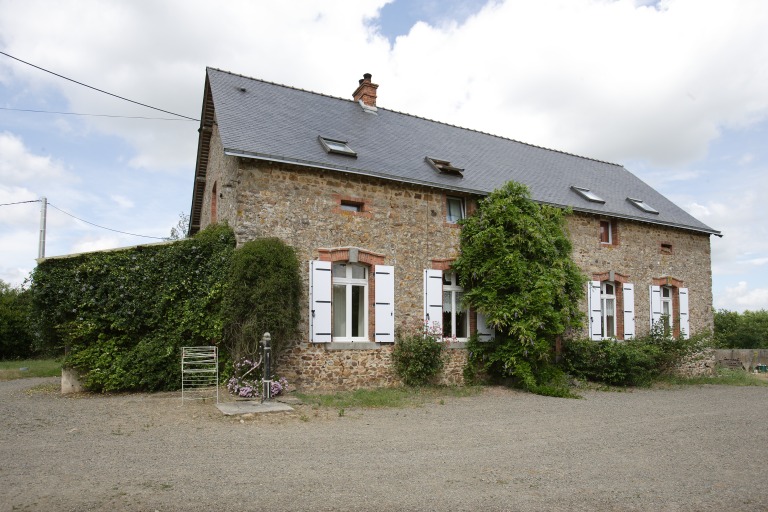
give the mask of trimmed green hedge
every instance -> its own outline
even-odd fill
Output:
[[[33,271],[31,288],[36,327],[48,348],[68,350],[63,365],[77,370],[87,388],[94,391],[135,390],[149,391],[178,389],[180,385],[180,347],[211,344],[220,340],[222,331],[221,304],[225,282],[235,244],[234,232],[225,225],[216,225],[202,231],[193,238],[170,243],[45,260]]]

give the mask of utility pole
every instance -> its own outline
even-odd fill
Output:
[[[47,202],[47,198],[42,196],[41,201],[40,228],[38,259],[41,259],[45,257],[45,250],[46,228]]]

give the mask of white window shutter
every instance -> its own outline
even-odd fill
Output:
[[[651,285],[649,291],[650,289],[650,324],[651,330],[654,325],[661,321],[662,312],[661,305],[661,287],[656,285]]]
[[[375,334],[374,341],[381,342],[394,342],[394,329],[395,325],[394,316],[394,266],[377,265],[375,268],[375,290],[374,294]]]
[[[635,335],[635,321],[634,298],[634,288],[633,284],[625,283],[622,288],[623,292],[623,302],[624,314],[623,318],[624,322],[624,340],[632,339]]]
[[[310,266],[309,279],[310,283],[309,292],[309,313],[310,341],[317,343],[327,343],[332,341],[331,327],[332,323],[332,291],[331,262],[310,260]]]
[[[430,329],[434,327],[439,333],[442,333],[443,292],[442,285],[442,270],[425,269],[424,274],[424,322]]]
[[[593,340],[602,340],[602,318],[601,295],[601,281],[590,281],[588,288],[588,300],[590,319],[590,338]]]
[[[495,330],[487,325],[485,315],[479,312],[477,314],[477,328],[478,340],[481,342],[488,342],[493,340],[495,336]]]
[[[690,335],[689,324],[689,299],[688,288],[679,288],[679,318],[680,334],[684,339],[688,339]]]

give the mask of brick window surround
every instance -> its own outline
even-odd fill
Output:
[[[608,271],[609,272],[592,273],[592,281],[609,282],[613,282],[616,284],[614,292],[616,303],[615,305],[616,339],[620,340],[624,340],[624,315],[622,314],[624,310],[624,297],[622,284],[630,283],[629,276],[614,272]]]
[[[356,197],[338,194],[332,194],[334,205],[331,212],[347,215],[361,217],[369,219],[373,218],[373,214],[370,208],[370,201],[360,197]],[[351,204],[360,206],[360,211],[352,211],[343,209],[341,204]]]
[[[383,265],[385,261],[385,256],[368,250],[355,247],[342,247],[338,248],[318,248],[319,260],[333,262],[346,262],[357,263],[368,267],[368,336],[368,340],[372,341],[375,328],[375,287],[374,270],[376,265]],[[358,212],[345,212],[356,214]]]

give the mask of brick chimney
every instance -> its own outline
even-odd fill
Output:
[[[366,105],[372,107],[376,107],[377,92],[378,85],[371,82],[372,75],[369,73],[365,73],[362,79],[359,80],[359,85],[353,94],[354,101],[361,101]]]

